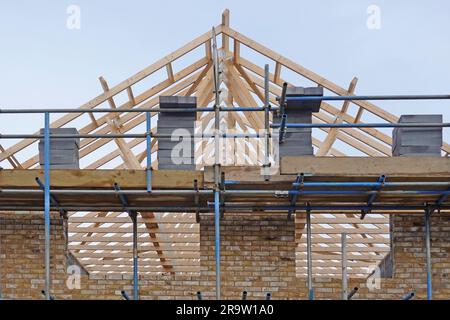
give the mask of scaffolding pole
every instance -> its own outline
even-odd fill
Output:
[[[44,115],[45,119],[44,132],[44,185],[44,207],[45,239],[45,299],[50,301],[50,115],[47,111]]]
[[[450,100],[450,95],[364,95],[356,96],[349,95],[351,96],[298,96],[286,97],[286,101],[350,101],[373,100],[371,101],[380,100]]]
[[[221,260],[220,253],[220,217],[221,215],[220,208],[220,146],[219,142],[220,122],[220,81],[219,58],[218,54],[215,29],[212,27],[212,39],[213,44],[212,48],[213,52],[214,92],[215,99],[214,108],[214,124],[215,128],[214,137],[215,158],[214,165],[214,215],[215,237],[215,256],[216,278],[216,300],[220,300],[221,296],[221,283],[220,260]]]
[[[139,280],[138,259],[138,241],[137,218],[137,210],[127,210],[128,214],[132,221],[133,245],[133,300],[139,300]],[[114,183],[114,188],[117,193],[122,204],[124,211],[129,205],[128,200],[124,194],[120,193],[121,189],[118,183]]]
[[[431,238],[430,222],[431,210],[427,207],[425,210],[425,234],[426,256],[426,261],[427,283],[427,298],[428,300],[432,300],[432,296],[433,292],[432,287],[432,272],[431,251],[431,241],[430,236]]]
[[[312,254],[311,223],[311,219],[310,215],[312,211],[308,208],[306,212],[307,235],[307,253],[308,285],[308,296],[309,300],[314,300],[314,291],[312,283]]]
[[[285,124],[285,128],[426,128],[433,127],[439,128],[450,127],[450,123],[314,123],[310,124],[306,123],[289,123]],[[280,128],[281,124],[272,124],[271,127],[274,128]]]
[[[130,213],[130,216],[132,220],[133,228],[133,299],[135,300],[139,300],[139,281],[138,276],[139,278],[138,271],[138,241],[137,220],[137,213],[138,212],[134,211]]]
[[[215,191],[214,197],[215,199],[214,203],[215,207],[214,215],[215,221],[215,253],[216,273],[216,299],[220,301],[221,293],[221,283],[220,260],[220,206],[220,193],[219,191]]]
[[[346,249],[347,243],[347,237],[346,233],[342,233],[341,236],[341,249],[342,269],[342,300],[348,300],[348,287],[347,268],[347,247]]]
[[[146,112],[146,180],[147,192],[152,192],[152,175],[151,156],[151,116],[150,112]]]
[[[269,93],[270,95],[269,80],[269,65],[266,63],[264,71],[265,71],[264,76],[264,107],[265,111],[264,114],[265,136],[264,134],[265,139],[264,152],[265,150],[264,159],[263,169],[264,177],[265,181],[269,181],[269,174],[270,160],[269,156],[270,146],[270,122],[269,124],[270,118],[270,98]]]

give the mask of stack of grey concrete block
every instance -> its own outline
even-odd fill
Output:
[[[286,91],[286,98],[292,97],[311,96],[323,96],[323,87],[288,87]],[[300,112],[304,111],[305,112],[320,112],[321,100],[299,101],[291,101],[287,100],[287,108],[295,109]]]
[[[442,127],[425,127],[421,128],[417,127],[401,127],[393,129],[392,156],[441,156],[441,150],[443,138]],[[442,115],[402,115],[399,120],[399,123],[442,123],[443,120]]]
[[[279,157],[288,156],[309,156],[315,154],[312,145],[312,128],[287,128],[286,130],[284,142],[279,145]],[[287,108],[285,112],[287,116],[287,123],[303,123],[312,124],[312,112],[301,112]],[[276,124],[280,122],[280,119],[278,117],[274,119]]]
[[[157,156],[159,169],[172,170],[195,170],[194,147],[194,129],[196,118],[196,112],[185,112],[181,111],[177,112],[167,112],[161,111],[158,116],[157,129],[157,134],[171,135],[167,138],[158,138],[158,149]],[[169,109],[171,110],[185,108],[197,108],[197,102],[196,97],[172,96],[159,96],[159,105],[161,109]]]
[[[314,155],[314,150],[312,144],[312,128],[287,128],[286,131],[284,142],[279,145],[279,153],[280,157],[287,156],[310,156]],[[309,101],[288,101],[285,110],[287,117],[287,123],[292,124],[312,124],[312,113],[320,111],[321,100]],[[286,97],[309,96],[323,96],[323,88],[319,87],[304,88],[302,87],[288,87],[286,91]],[[275,123],[281,122],[281,118],[274,118]]]
[[[50,163],[51,169],[79,169],[79,152],[80,140],[78,137],[62,138],[52,138],[52,135],[77,135],[78,133],[77,128],[50,128]],[[39,158],[40,166],[43,167],[45,159],[44,156],[44,138],[41,138],[39,142]],[[44,130],[40,129],[40,134],[44,135]]]

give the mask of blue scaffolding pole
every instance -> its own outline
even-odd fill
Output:
[[[133,300],[139,300],[139,281],[138,260],[138,244],[137,215],[137,211],[133,210],[128,210],[128,213],[132,222],[133,244]],[[117,193],[122,204],[124,209],[129,206],[128,201],[125,195],[121,193]],[[119,185],[115,182],[114,187],[116,192],[120,192],[121,190]]]
[[[384,186],[386,177],[385,175],[382,175],[378,178],[377,183],[380,183],[375,186],[375,191],[377,191],[381,189]],[[377,195],[378,194],[374,193],[370,195],[368,199],[367,204],[369,207],[372,206],[373,202],[374,202]],[[366,214],[370,213],[371,212],[370,208],[369,210],[362,210],[361,213],[361,220],[363,220]]]
[[[217,189],[214,194],[214,202],[215,234],[215,253],[216,275],[216,299],[220,301],[221,293],[221,288],[220,265],[220,193]]]
[[[152,192],[152,176],[151,155],[151,116],[150,112],[146,112],[146,158],[147,156],[146,163],[146,182],[147,192]]]
[[[313,273],[312,266],[312,242],[311,221],[311,210],[309,207],[309,202],[307,205],[308,209],[306,210],[306,214],[307,236],[307,270],[308,292],[308,296],[309,300],[314,300],[314,291],[312,281],[312,271]]]
[[[285,123],[283,127],[286,128],[426,128],[433,127],[439,128],[450,127],[450,123],[311,123]],[[281,124],[272,124],[271,127],[274,128],[281,128]]]
[[[432,300],[432,276],[431,255],[431,251],[430,230],[430,220],[431,210],[427,207],[425,210],[425,235],[426,257],[426,262],[427,284],[427,298],[428,300]]]
[[[450,95],[364,95],[356,96],[349,95],[351,96],[287,96],[285,101],[349,101],[372,100],[372,101],[379,100],[446,100],[450,99]]]
[[[51,297],[50,292],[50,115],[47,111],[44,115],[45,119],[44,130],[44,213],[45,235],[45,299],[49,301]]]

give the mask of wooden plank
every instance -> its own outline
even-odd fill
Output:
[[[212,60],[212,50],[211,39],[210,39],[205,42],[205,56],[206,56],[208,60]]]
[[[191,96],[197,89],[199,85],[202,80],[207,74],[210,69],[211,69],[212,65],[211,61],[210,63],[207,64],[194,82],[189,89],[184,95],[185,96]]]
[[[66,170],[51,170],[51,184],[52,188],[100,188],[111,189],[115,181],[124,189],[146,189],[146,174],[145,170],[113,170],[107,169],[103,170],[77,169],[68,169]],[[203,187],[203,173],[189,170],[156,170],[153,172],[152,183],[154,188],[192,188],[193,181],[197,180],[200,187]],[[43,181],[43,170],[37,169],[24,170],[10,169],[0,170],[0,188],[31,188],[38,189],[35,179],[37,176]]]
[[[120,155],[123,160],[125,165],[127,169],[137,169],[142,168],[141,164],[140,163],[135,156],[132,151],[128,146],[127,142],[122,138],[115,138],[114,140],[118,146]],[[114,121],[110,121],[109,124],[111,128],[112,133],[114,134],[118,134],[122,133],[117,125]]]
[[[365,108],[359,107],[357,114],[355,118],[354,123],[359,123],[361,119],[364,109]]]
[[[235,66],[238,71],[243,78],[249,85],[250,87],[253,91],[263,103],[265,102],[265,98],[263,93],[261,91],[256,85],[251,78],[239,64],[235,64]]]
[[[235,38],[233,43],[234,48],[233,57],[233,62],[235,63],[239,63],[240,55],[240,43]]]
[[[230,23],[230,13],[229,9],[225,9],[222,14],[222,26],[229,27]],[[226,34],[222,34],[222,47],[225,52],[228,52],[229,50],[229,38]]]
[[[103,89],[104,93],[108,93],[109,89],[110,90],[108,85],[106,81],[102,75],[100,78],[99,76],[99,80]],[[117,107],[112,96],[107,99],[107,100],[109,104],[112,109],[116,109]],[[115,114],[114,115],[115,117]]]
[[[174,81],[174,75],[172,67],[172,63],[168,63],[166,66],[166,71],[168,76],[168,80],[173,83]]]
[[[277,61],[275,65],[274,78],[274,82],[276,83],[280,81],[281,68],[281,64],[278,62]]]
[[[129,103],[131,106],[135,106],[136,105],[136,101],[132,90],[132,87],[131,86],[127,88],[127,94],[129,99]]]
[[[314,175],[343,177],[348,176],[379,176],[384,173],[389,177],[440,177],[443,179],[450,176],[450,159],[445,157],[379,157],[375,158],[371,157],[351,157],[339,158],[317,157],[283,157],[281,160],[281,174],[297,174],[301,172]]]
[[[12,156],[7,157],[8,162],[10,163],[13,168],[16,168],[23,169],[22,165],[20,163],[16,158],[14,155],[10,155]],[[1,153],[5,152],[5,150],[1,144],[0,145],[0,151]]]

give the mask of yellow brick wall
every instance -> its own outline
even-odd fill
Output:
[[[263,299],[266,292],[271,292],[274,299],[307,299],[306,279],[295,277],[295,264],[294,223],[287,221],[285,215],[276,216],[259,213],[236,215],[227,213],[221,221],[222,279],[222,294],[225,299],[240,299],[243,290],[248,290],[248,299]],[[0,285],[3,298],[42,299],[41,291],[44,287],[44,236],[43,217],[35,215],[0,214]],[[349,287],[360,287],[355,299],[398,299],[407,292],[415,291],[418,299],[426,298],[426,286],[423,223],[423,215],[400,214],[392,217],[394,244],[394,279],[381,279],[381,289],[368,290],[364,279],[350,279]],[[204,216],[200,224],[201,271],[199,276],[160,275],[156,276],[140,276],[140,293],[142,299],[196,299],[195,293],[201,290],[205,299],[215,298],[214,228],[212,216]],[[80,289],[69,290],[66,285],[66,243],[63,222],[56,214],[52,219],[51,250],[51,263],[52,293],[58,299],[121,299],[120,290],[126,290],[131,296],[132,288],[132,275],[82,275]],[[448,278],[450,267],[450,220],[448,215],[436,213],[432,216],[432,252],[434,299],[450,299],[450,282]],[[316,299],[341,299],[341,279],[313,278]]]

